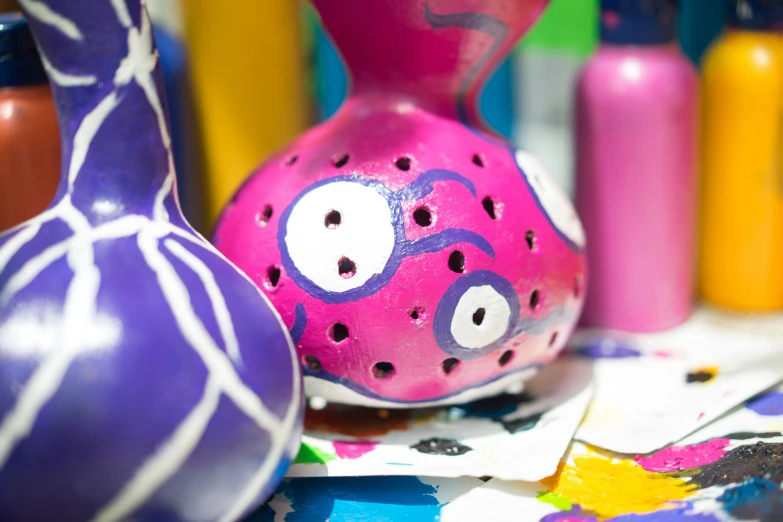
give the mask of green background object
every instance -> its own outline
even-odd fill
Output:
[[[577,57],[583,59],[592,54],[597,44],[598,36],[598,0],[552,0],[540,19],[519,45],[524,50],[540,50],[572,53]]]

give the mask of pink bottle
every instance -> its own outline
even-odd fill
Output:
[[[407,407],[462,402],[514,388],[557,355],[573,328],[582,305],[585,274],[583,230],[571,204],[534,158],[483,132],[475,101],[488,74],[539,14],[546,0],[315,0],[325,26],[341,51],[354,79],[350,97],[330,120],[306,133],[270,159],[251,176],[224,211],[214,234],[215,245],[263,288],[290,328],[304,370],[306,393],[335,402],[388,407]]]
[[[582,318],[583,325],[639,332],[666,329],[684,321],[691,313],[698,146],[698,78],[690,62],[679,50],[676,43],[676,11],[672,0],[602,0],[601,29],[602,45],[580,75],[577,97],[577,205],[589,242],[587,254],[591,272],[591,281]]]

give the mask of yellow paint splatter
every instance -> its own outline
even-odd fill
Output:
[[[696,485],[689,484],[686,480],[659,473],[650,473],[634,463],[632,459],[623,460],[606,457],[593,452],[584,455],[573,457],[573,465],[561,463],[556,474],[541,482],[551,492],[567,498],[587,511],[593,512],[601,519],[609,518],[630,513],[643,514],[666,508],[669,503],[687,498],[695,491]]]

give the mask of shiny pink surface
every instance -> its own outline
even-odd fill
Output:
[[[505,21],[473,13],[467,19],[479,29],[452,28],[434,29],[423,20],[425,2],[418,0],[347,1],[343,2],[315,2],[355,74],[354,93],[333,118],[303,135],[256,170],[223,213],[214,236],[215,245],[262,287],[291,329],[306,375],[336,383],[364,396],[401,405],[443,400],[521,370],[550,362],[566,341],[582,305],[586,263],[577,245],[566,241],[543,210],[508,145],[458,122],[457,116],[475,114],[471,101],[491,67],[533,21],[544,2],[469,0],[450,2],[430,0],[428,6],[434,13],[458,13],[448,21],[465,23],[464,11],[483,10],[489,16],[505,16]],[[298,260],[289,260],[289,219],[302,198],[338,179],[373,187],[387,199],[396,233],[396,247],[376,288],[349,299],[319,287],[299,274]],[[437,311],[447,308],[449,291],[472,278],[485,277],[511,289],[503,298],[520,304],[503,337],[476,350],[458,347],[456,357],[441,340],[452,334],[435,328]],[[340,227],[357,226],[349,211],[356,201],[335,201],[333,209],[343,212]],[[323,233],[327,209],[313,215],[302,234]],[[335,322],[348,326],[349,338],[337,343],[329,336]],[[457,249],[465,255],[463,273],[449,269],[449,257]],[[426,227],[416,223],[412,213],[423,206],[430,211],[432,223]],[[317,250],[312,255],[332,271],[338,270],[338,261]],[[395,368],[390,375],[379,377],[372,370],[378,362],[388,362]],[[411,189],[434,175],[431,192]],[[269,267],[282,269],[276,286],[269,281]],[[461,361],[449,372],[444,371],[444,361],[453,357]],[[405,156],[411,160],[409,170],[401,169],[394,161]],[[494,204],[494,220],[482,202],[488,196]],[[535,289],[540,301],[532,310],[529,299]],[[525,239],[528,231],[535,236],[532,250]],[[355,278],[368,267],[357,262]],[[271,219],[262,218],[267,207],[271,207]],[[494,37],[483,30],[503,29]]]
[[[688,318],[692,305],[694,233],[696,194],[698,139],[698,78],[690,62],[672,47],[618,47],[603,45],[585,68],[578,84],[577,105],[577,205],[589,242],[587,253],[591,271],[591,283],[582,319],[584,325],[635,331],[653,331],[673,326]]]
[[[455,97],[464,96],[464,105],[468,120],[473,125],[478,125],[478,96],[485,81],[497,65],[519,39],[539,17],[549,0],[372,0],[313,0],[325,27],[350,69],[353,82],[352,97],[379,96],[415,102],[420,107],[443,116],[458,117]]]

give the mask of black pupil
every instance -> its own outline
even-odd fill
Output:
[[[333,210],[328,213],[325,218],[325,226],[328,228],[336,228],[341,222],[341,216],[340,212]]]
[[[355,274],[355,265],[350,259],[346,258],[342,258],[338,264],[338,271],[341,276],[350,275]]]

